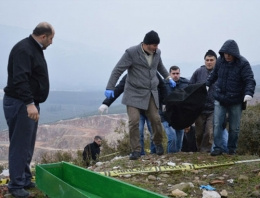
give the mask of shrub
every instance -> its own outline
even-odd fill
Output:
[[[238,143],[238,148],[237,152],[240,154],[247,154],[256,155],[260,156],[260,108],[260,104],[257,104],[253,106],[248,106],[246,110],[243,111],[241,121],[240,127],[240,131]]]

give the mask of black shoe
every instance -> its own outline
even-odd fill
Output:
[[[11,195],[14,196],[16,198],[28,198],[29,196],[29,192],[28,192],[22,188],[20,189],[9,189],[9,193],[13,194]]]
[[[164,153],[164,149],[162,145],[162,144],[154,146],[156,147],[156,154],[159,155],[163,155]]]
[[[235,155],[237,153],[235,151],[231,150],[229,152],[228,150],[228,155]]]
[[[28,189],[35,188],[36,187],[35,183],[31,182],[27,185],[23,187],[25,188],[23,189]]]
[[[138,160],[136,159],[140,158],[141,154],[140,156],[140,152],[135,151],[131,153],[129,157],[130,160]]]
[[[211,152],[211,156],[215,156],[222,155],[222,151],[218,150],[215,150]]]

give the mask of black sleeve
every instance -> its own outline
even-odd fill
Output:
[[[83,156],[83,160],[85,161],[86,160],[87,152],[87,145],[84,149],[82,156]]]
[[[86,145],[88,146],[85,146],[83,153],[83,159],[84,161],[89,160],[91,155],[91,151],[90,144]]]
[[[111,99],[106,98],[103,102],[102,104],[104,104],[108,106],[109,107],[120,95],[124,92],[124,88],[127,75],[127,73],[121,80],[117,86],[115,87],[114,92],[114,98],[109,98]]]
[[[157,76],[159,80],[158,88],[159,98],[160,103],[162,104],[165,102],[163,102],[167,95],[167,88],[164,81],[161,76],[157,73]]]

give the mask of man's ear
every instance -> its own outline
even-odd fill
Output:
[[[47,37],[46,34],[44,34],[39,37],[43,40]]]

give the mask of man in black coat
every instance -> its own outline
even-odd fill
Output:
[[[53,28],[49,23],[43,22],[36,26],[31,35],[17,43],[12,49],[9,56],[8,65],[8,78],[7,85],[4,89],[5,95],[3,101],[3,105],[5,116],[9,130],[9,139],[10,143],[9,150],[9,165],[10,181],[8,185],[9,192],[15,197],[28,197],[29,193],[24,189],[35,187],[35,184],[31,182],[32,175],[30,169],[30,165],[33,155],[40,112],[40,108],[39,103],[43,102],[47,99],[49,92],[49,81],[47,64],[43,52],[52,42],[55,33]]]
[[[99,156],[100,152],[101,142],[102,144],[102,138],[99,136],[95,136],[94,139],[93,143],[91,143],[85,146],[83,153],[83,160],[86,161],[86,165],[89,166],[91,160],[98,161]]]
[[[237,43],[233,40],[227,40],[223,45],[219,51],[220,56],[217,60],[216,64],[212,72],[209,76],[207,80],[206,84],[209,88],[215,82],[214,100],[215,98],[214,117],[214,143],[215,145],[211,154],[213,156],[221,155],[224,150],[222,143],[223,124],[225,120],[227,113],[229,120],[228,153],[233,156],[236,152],[239,131],[240,129],[240,120],[242,112],[242,106],[243,102],[246,102],[251,100],[254,94],[256,84],[254,79],[254,75],[251,68],[250,64],[247,59],[240,55],[239,49]]]
[[[200,152],[210,152],[213,142],[213,125],[214,103],[214,99],[213,95],[215,87],[213,83],[209,88],[207,97],[203,110],[196,120],[195,122],[196,136],[196,141],[199,153]],[[204,57],[205,65],[203,65],[194,72],[190,80],[191,85],[192,84],[199,83],[204,83],[206,82],[208,77],[212,71],[215,66],[217,58],[217,57],[216,53],[212,50],[208,50],[205,55]]]

